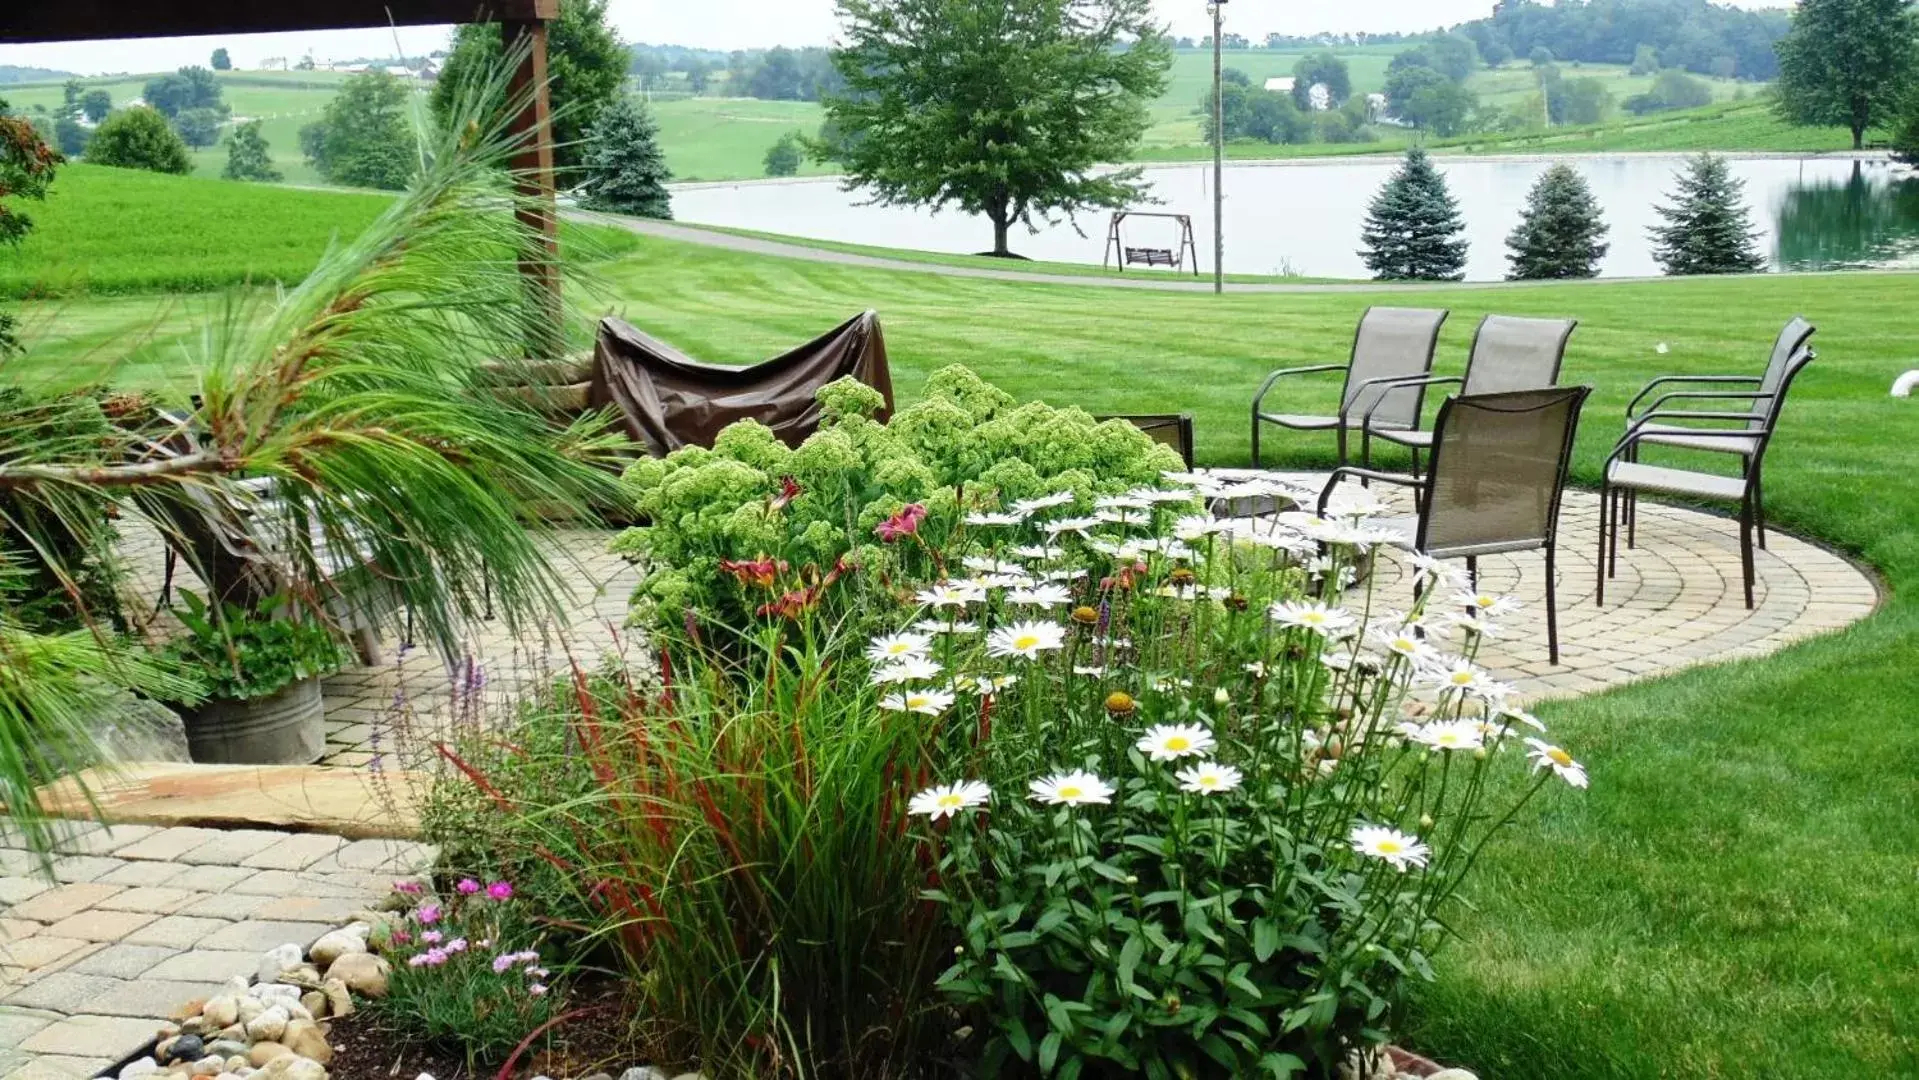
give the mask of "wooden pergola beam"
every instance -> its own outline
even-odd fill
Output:
[[[524,253],[519,264],[533,299],[548,313],[548,334],[528,347],[537,356],[557,356],[562,306],[555,197],[553,138],[547,82],[547,22],[557,17],[559,0],[297,0],[224,0],[218,4],[197,0],[55,0],[23,3],[2,0],[10,5],[0,25],[0,45],[129,38],[219,35],[493,22],[500,22],[507,47],[530,40],[526,58],[512,77],[511,94],[516,98],[532,88],[529,106],[513,119],[514,135],[530,135],[511,162],[521,194],[529,199],[519,216],[534,232],[533,249]]]
[[[410,26],[486,22],[544,21],[557,17],[558,0],[262,0],[226,0],[216,3],[194,0],[61,0],[43,3],[9,3],[6,17],[0,20],[0,45],[130,38],[377,28],[392,25]]]

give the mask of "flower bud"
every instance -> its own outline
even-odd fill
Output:
[[[1132,696],[1122,691],[1113,691],[1105,700],[1105,707],[1109,714],[1116,718],[1122,718],[1130,716],[1137,710],[1137,704]]]
[[[1137,885],[1139,880],[1137,876],[1128,874],[1124,880],[1127,885]]]
[[[1229,704],[1231,699],[1229,692],[1223,687],[1219,687],[1214,691],[1213,699],[1216,705],[1224,706]]]
[[[1436,823],[1434,818],[1429,814],[1421,816],[1419,824],[1422,831],[1429,831],[1434,828]]]

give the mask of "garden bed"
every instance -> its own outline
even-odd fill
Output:
[[[576,1020],[558,1025],[541,1047],[528,1050],[516,1064],[513,1075],[528,1077],[582,1078],[600,1074],[617,1077],[644,1058],[631,1042],[633,1004],[625,980],[600,974],[577,982],[568,1000],[568,1011],[576,1014]],[[438,1080],[484,1080],[495,1076],[505,1061],[491,1061],[470,1069],[463,1055],[414,1041],[382,1024],[378,1015],[364,1011],[334,1022],[330,1040],[334,1047],[329,1080],[405,1080],[427,1074]]]

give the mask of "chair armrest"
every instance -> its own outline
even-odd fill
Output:
[[[1328,364],[1273,371],[1264,381],[1253,402],[1253,411],[1257,413],[1264,399],[1279,379],[1286,377],[1335,371],[1348,371],[1348,365],[1338,364]]]
[[[1328,506],[1333,493],[1343,477],[1354,477],[1413,487],[1422,486],[1424,482],[1419,478],[1350,466],[1343,466],[1332,471],[1323,489],[1317,504],[1317,515],[1323,517]]]
[[[1616,445],[1608,460],[1608,465],[1621,454],[1635,445],[1646,433],[1645,428],[1654,421],[1673,419],[1736,421],[1748,421],[1764,418],[1750,414],[1714,412],[1710,411],[1662,411],[1648,413],[1634,421]],[[1760,433],[1746,429],[1703,428],[1688,428],[1686,433],[1690,436],[1749,439]]]
[[[1727,390],[1725,391],[1695,391],[1669,392],[1656,399],[1650,407],[1649,411],[1662,411],[1669,402],[1679,400],[1744,400],[1756,402],[1771,401],[1777,394],[1754,390],[1748,391]]]
[[[1362,428],[1370,430],[1374,416],[1393,390],[1418,386],[1450,384],[1463,384],[1463,378],[1458,376],[1403,376],[1369,380],[1361,384],[1361,391],[1376,386],[1383,386],[1377,397],[1367,409],[1362,418]],[[1341,419],[1343,424],[1348,417],[1346,410],[1342,410]],[[1353,399],[1358,400],[1360,394],[1355,394]]]
[[[1647,384],[1628,406],[1627,413],[1629,418],[1636,414],[1641,403],[1660,386],[1671,384],[1757,384],[1764,382],[1761,376],[1703,376],[1670,375],[1656,378]]]

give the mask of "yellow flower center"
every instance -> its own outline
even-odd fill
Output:
[[[1166,740],[1165,745],[1166,749],[1177,752],[1186,750],[1190,748],[1190,740],[1183,736],[1172,736]]]
[[[908,654],[911,650],[910,646],[904,643],[900,643],[896,642],[889,645],[887,650],[890,656],[900,656]]]
[[[930,699],[924,696],[918,695],[908,697],[907,703],[910,708],[921,708],[928,704]]]
[[[1565,750],[1558,748],[1551,748],[1545,752],[1547,757],[1559,766],[1565,767],[1574,764],[1574,760]]]
[[[1084,790],[1080,787],[1076,785],[1067,785],[1059,788],[1057,793],[1060,798],[1066,800],[1077,799],[1083,796]]]
[[[1451,681],[1454,685],[1461,686],[1471,685],[1474,676],[1469,672],[1457,672],[1452,674]]]
[[[1214,788],[1218,786],[1220,781],[1218,777],[1213,775],[1204,775],[1198,778],[1198,784],[1203,788]]]
[[[1324,622],[1325,618],[1322,614],[1315,612],[1309,612],[1301,615],[1301,621],[1310,624],[1316,624]]]
[[[1040,637],[1028,634],[1017,637],[1013,642],[1015,650],[1025,650],[1032,649],[1038,646],[1040,642]]]
[[[1403,847],[1398,841],[1390,839],[1382,839],[1377,843],[1377,848],[1380,853],[1386,855],[1391,855],[1403,852]]]
[[[960,795],[953,793],[949,793],[940,797],[937,804],[944,809],[954,809],[961,808],[964,804],[964,800]]]

